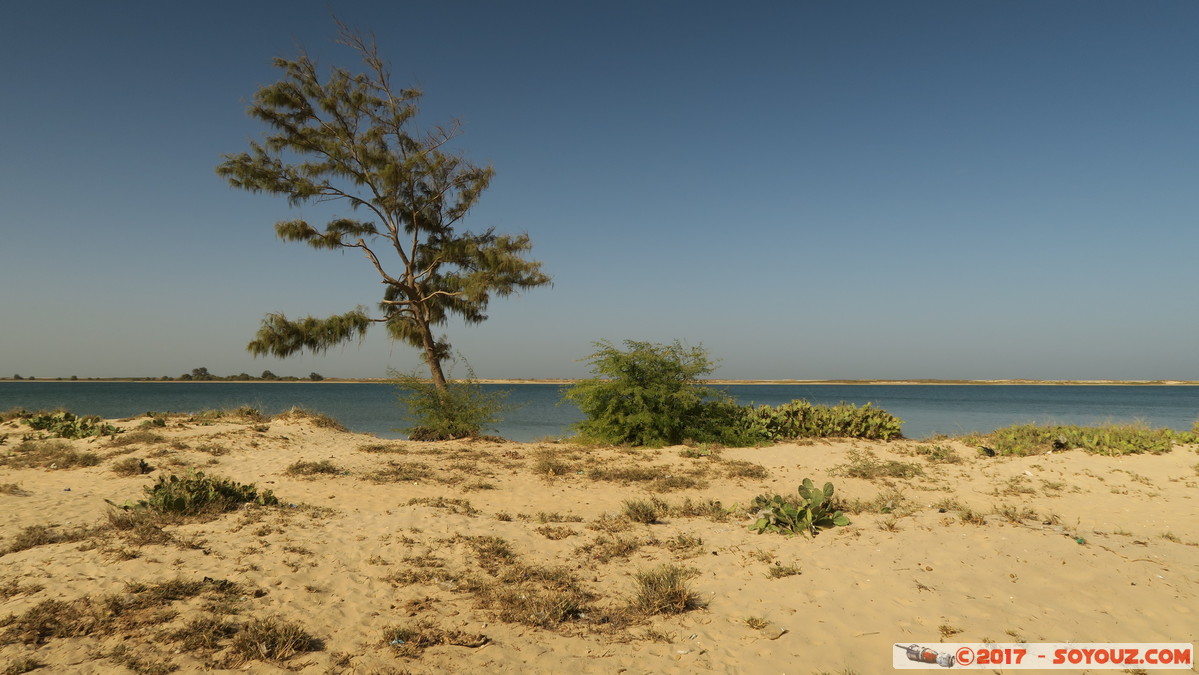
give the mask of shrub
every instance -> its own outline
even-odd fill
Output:
[[[624,351],[607,341],[596,342],[597,351],[587,358],[596,377],[581,381],[565,391],[565,397],[576,404],[587,418],[575,425],[580,440],[587,442],[649,446],[677,444],[687,440],[735,445],[745,444],[736,434],[741,411],[725,393],[700,386],[697,377],[713,372],[715,365],[702,347],[687,347],[677,340],[671,344],[657,344],[626,339]]]
[[[809,478],[805,478],[798,490],[798,496],[785,498],[779,495],[771,497],[764,495],[755,498],[751,507],[757,510],[757,520],[750,526],[750,530],[758,533],[769,532],[788,534],[796,534],[800,533],[816,535],[821,529],[849,525],[850,521],[841,511],[832,509],[831,502],[835,486],[830,482],[826,482],[822,489],[816,487]]]
[[[192,471],[182,478],[176,475],[160,476],[154,485],[144,488],[147,498],[134,504],[126,504],[123,508],[134,508],[145,509],[161,514],[173,514],[190,516],[229,511],[244,503],[253,503],[261,505],[276,505],[280,502],[269,489],[259,494],[254,484],[239,484],[231,480],[209,477],[200,472]]]
[[[140,458],[133,457],[129,457],[115,462],[111,465],[111,470],[115,473],[122,476],[132,476],[145,474],[154,471],[153,467]]]
[[[411,374],[388,370],[392,381],[401,391],[398,398],[405,413],[405,420],[410,425],[396,430],[407,434],[410,440],[419,441],[449,440],[480,437],[485,430],[492,430],[501,420],[500,414],[511,407],[505,403],[508,391],[486,392],[475,378],[473,371],[467,363],[468,378],[449,381],[445,391],[440,390],[430,381]]]

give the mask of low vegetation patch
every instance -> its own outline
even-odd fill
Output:
[[[321,460],[316,462],[302,461],[298,461],[289,466],[285,471],[286,475],[295,476],[337,475],[343,472],[342,468],[328,460]]]
[[[32,440],[24,441],[14,447],[10,453],[0,458],[0,465],[16,468],[33,468],[66,469],[99,465],[101,458],[94,452],[78,450],[65,440],[52,439],[50,440]]]
[[[1054,450],[1080,449],[1097,454],[1117,455],[1146,453],[1157,454],[1170,452],[1177,433],[1167,429],[1155,429],[1139,424],[1118,424],[1090,427],[1066,425],[1042,425],[1026,424],[1000,428],[987,435],[968,437],[968,441],[977,446],[990,448],[996,455],[1024,456],[1042,454]]]
[[[106,423],[98,416],[79,417],[68,411],[60,410],[49,413],[36,413],[24,419],[25,423],[35,430],[44,431],[61,438],[72,439],[84,438],[103,435],[113,435],[124,432],[122,429]]]
[[[276,415],[271,419],[283,421],[304,421],[317,427],[329,429],[337,431],[349,431],[344,425],[334,418],[329,415],[297,406]]]
[[[489,643],[489,638],[485,635],[445,629],[430,620],[423,620],[413,624],[400,625],[387,628],[383,635],[383,642],[394,649],[396,654],[403,657],[417,657],[428,647],[439,645],[450,645],[476,648]]]
[[[266,506],[278,505],[279,501],[269,489],[261,492],[252,484],[240,484],[228,479],[207,476],[201,472],[192,471],[181,477],[176,475],[160,476],[154,484],[145,488],[146,499],[114,506],[123,510],[141,510],[161,515],[191,517],[213,515],[233,510],[242,504],[256,504]]]
[[[5,555],[41,546],[62,543],[66,543],[84,540],[98,533],[98,528],[83,526],[65,530],[49,525],[32,525],[22,528],[0,551],[0,555]]]
[[[108,447],[125,447],[138,444],[152,444],[164,442],[165,438],[160,434],[144,430],[137,430],[139,431],[128,432],[112,438],[108,443]]]
[[[883,410],[873,408],[870,402],[861,407],[844,402],[834,406],[815,405],[803,399],[773,407],[764,405],[747,409],[743,423],[750,435],[772,442],[805,438],[822,438],[827,437],[889,440],[901,438],[902,420]]]
[[[919,464],[894,460],[881,460],[871,451],[848,450],[847,455],[848,463],[832,468],[833,475],[872,480],[883,478],[911,478],[925,475],[923,470]]]

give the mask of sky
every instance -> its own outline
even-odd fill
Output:
[[[162,376],[191,372],[378,377],[422,367],[414,348],[388,340],[382,330],[322,355],[254,359],[245,348],[266,313],[325,316],[378,302],[382,289],[372,267],[354,252],[317,251],[275,238],[274,222],[326,213],[231,188],[214,173],[224,154],[245,151],[266,129],[244,113],[256,90],[281,78],[271,59],[305,51],[325,67],[361,68],[353,53],[335,43],[337,19],[375,37],[397,85],[422,87],[421,123],[462,122],[453,149],[497,173],[464,227],[528,234],[554,286],[493,301],[485,324],[444,326],[450,342],[483,378],[584,378],[595,340],[681,341],[706,348],[720,364],[715,377],[779,379],[1199,379],[1199,264],[1199,4],[1192,0],[731,2],[682,1],[528,2],[133,1],[94,3],[43,0],[7,3],[0,43],[0,374],[42,377]]]

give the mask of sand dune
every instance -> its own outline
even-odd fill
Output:
[[[0,466],[0,592],[0,670],[45,665],[39,672],[90,673],[201,671],[336,673],[460,672],[695,673],[889,673],[895,644],[951,642],[1194,642],[1199,624],[1199,457],[1190,446],[1162,455],[1111,457],[1069,451],[1024,458],[989,458],[950,440],[933,456],[928,443],[843,441],[718,450],[678,447],[650,450],[491,442],[416,443],[383,440],[322,427],[298,416],[267,421],[170,419],[165,427],[136,431],[144,419],[115,422],[130,431],[120,437],[70,441],[71,449],[98,454],[100,464],[82,467],[14,466],[24,428],[14,421],[1,425]],[[244,506],[217,517],[134,531],[111,528],[107,503],[139,499],[157,475],[191,468],[274,491],[280,506]],[[853,523],[809,537],[754,534],[746,507],[757,494],[792,492],[804,477],[833,481]],[[635,574],[666,565],[689,569],[690,607],[679,613],[656,613],[635,602],[641,591]],[[313,640],[287,658],[250,658],[241,653],[254,618],[298,624]],[[643,524],[621,516],[630,500],[661,511],[657,523]],[[856,478],[838,474],[891,461],[898,477]],[[142,458],[154,473],[119,476],[112,468]]]

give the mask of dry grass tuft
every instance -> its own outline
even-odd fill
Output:
[[[630,605],[630,610],[637,614],[648,616],[667,614],[677,614],[704,607],[704,602],[688,587],[688,580],[697,575],[694,570],[675,565],[667,564],[654,569],[642,571],[634,574],[638,586],[636,594]]]
[[[484,635],[444,629],[429,620],[424,620],[415,624],[389,627],[384,631],[383,642],[393,648],[397,655],[404,657],[416,657],[429,647],[439,645],[451,645],[475,648],[487,644],[490,640]]]
[[[272,662],[283,662],[298,653],[322,650],[323,646],[298,623],[287,621],[277,615],[272,617],[253,619],[242,626],[231,642],[231,648],[236,660],[241,661],[256,660]]]
[[[15,446],[10,454],[0,457],[0,465],[16,468],[35,468],[64,469],[94,466],[101,462],[101,458],[94,452],[75,450],[69,442],[59,439],[35,440],[25,441]]]
[[[312,477],[320,475],[338,475],[343,473],[343,469],[335,464],[328,460],[321,460],[317,462],[298,461],[287,467],[285,473],[290,476],[301,476]]]

